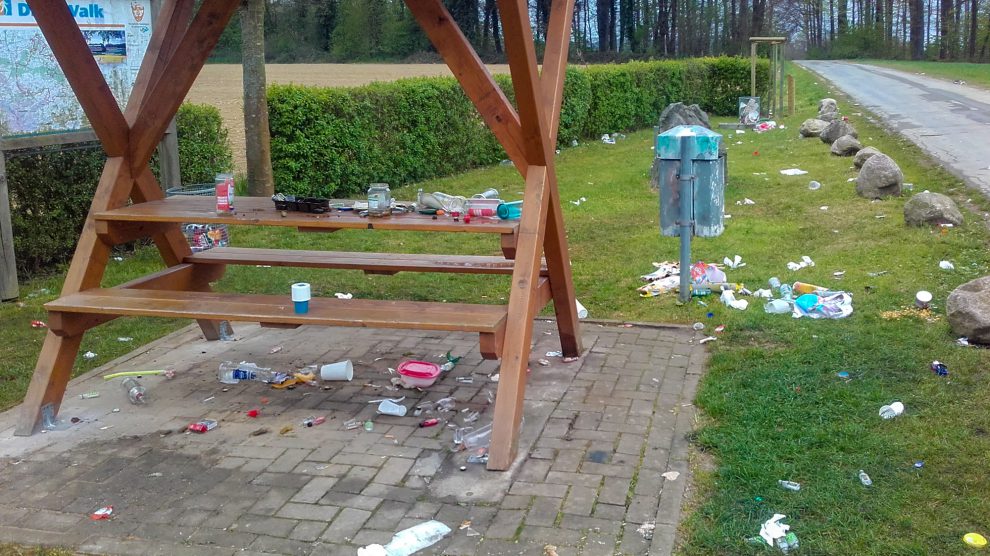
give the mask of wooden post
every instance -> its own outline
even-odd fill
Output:
[[[757,51],[757,43],[751,41],[750,57],[751,59],[751,96],[753,97],[757,96],[756,81],[756,73]]]
[[[13,241],[13,236],[4,153],[0,148],[0,301],[15,299],[19,296],[18,282]]]
[[[182,185],[181,180],[181,173],[176,130],[176,121],[173,117],[158,147],[161,172],[161,188],[164,190]]]
[[[795,87],[793,75],[788,74],[786,77],[787,83],[787,105],[788,107],[787,112],[788,116],[793,116],[795,109]]]

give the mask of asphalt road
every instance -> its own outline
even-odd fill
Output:
[[[890,69],[846,62],[824,61],[798,61],[797,63],[816,72],[847,94],[857,103],[881,117],[888,127],[900,133],[920,147],[966,183],[990,199],[990,92],[964,85]],[[840,110],[846,113],[852,112],[851,107],[843,107],[840,101]]]

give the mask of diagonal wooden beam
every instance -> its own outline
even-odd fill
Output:
[[[551,145],[556,145],[563,96],[564,78],[566,71],[570,39],[571,24],[574,11],[574,0],[556,0],[551,6],[551,12],[545,46],[541,77],[541,88],[546,108],[547,127]]]
[[[128,142],[128,127],[114,97],[101,72],[77,24],[64,1],[50,0],[29,0],[28,4],[38,24],[87,117],[108,156],[112,157],[124,155]]]
[[[519,236],[509,298],[507,322],[514,323],[506,328],[504,339],[488,464],[489,470],[507,470],[515,458],[518,447],[518,432],[524,407],[524,398],[534,319],[537,311],[540,259],[545,233],[546,211],[526,209],[522,214],[518,231]],[[547,167],[532,165],[528,169],[524,194],[524,207],[545,207],[548,201],[550,191],[546,186],[548,176]]]
[[[506,50],[515,93],[515,98],[522,127],[526,159],[531,165],[546,166],[548,162],[544,114],[545,110],[543,98],[540,94],[540,81],[536,60],[535,48],[529,16],[528,2],[519,0],[496,0],[501,16]],[[553,153],[552,145],[548,152]]]
[[[521,174],[525,177],[525,148],[519,116],[504,93],[494,80],[490,73],[440,0],[404,0],[407,6],[444,60],[464,90]]]
[[[146,53],[132,89],[124,115],[129,126],[133,126],[149,90],[157,83],[168,61],[170,61],[184,31],[188,26],[194,7],[194,0],[166,0],[163,5],[154,24],[154,29]]]
[[[211,0],[203,3],[173,54],[166,64],[158,80],[152,86],[141,103],[142,107],[131,130],[129,153],[133,172],[137,175],[148,162],[162,135],[184,99],[231,17],[240,4],[240,0]]]

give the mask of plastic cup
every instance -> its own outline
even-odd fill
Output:
[[[405,416],[408,408],[405,406],[387,399],[380,402],[377,411],[382,414],[402,417]]]
[[[588,317],[588,310],[575,298],[575,302],[578,318],[580,319],[584,319]]]
[[[353,378],[353,366],[350,360],[343,361],[322,365],[320,369],[320,375],[322,380],[327,381],[351,381]]]
[[[309,283],[296,283],[291,286],[291,295],[294,306],[295,313],[300,314],[308,313],[309,306],[309,302],[311,298],[311,288]]]
[[[933,298],[933,296],[930,292],[922,290],[917,292],[915,302],[916,306],[921,309],[927,309],[929,306]]]

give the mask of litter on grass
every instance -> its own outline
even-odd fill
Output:
[[[890,404],[882,406],[879,411],[879,415],[886,420],[892,419],[902,414],[905,408],[902,402],[898,401],[895,401]]]
[[[852,296],[846,292],[838,291],[825,291],[801,295],[794,301],[793,318],[808,317],[814,319],[836,319],[846,317],[853,313]]]
[[[753,205],[757,204],[753,200],[748,198],[744,198],[743,200],[739,201],[736,202],[736,205]]]
[[[806,256],[802,256],[801,260],[797,262],[787,262],[787,268],[792,271],[796,271],[803,268],[810,267],[814,267],[815,265],[814,261],[810,257]]]
[[[761,526],[759,534],[767,543],[771,547],[775,545],[777,539],[785,537],[791,526],[779,522],[787,516],[783,514],[774,514],[771,518],[764,522]]]
[[[723,261],[725,265],[731,269],[735,269],[745,267],[746,263],[742,261],[741,255],[735,255],[733,259],[729,259],[729,257],[724,257]]]
[[[939,267],[943,270],[954,270],[954,265],[951,261],[943,260],[939,262]]]
[[[809,172],[796,168],[791,168],[789,169],[780,170],[780,174],[788,176],[795,176],[804,175]]]

